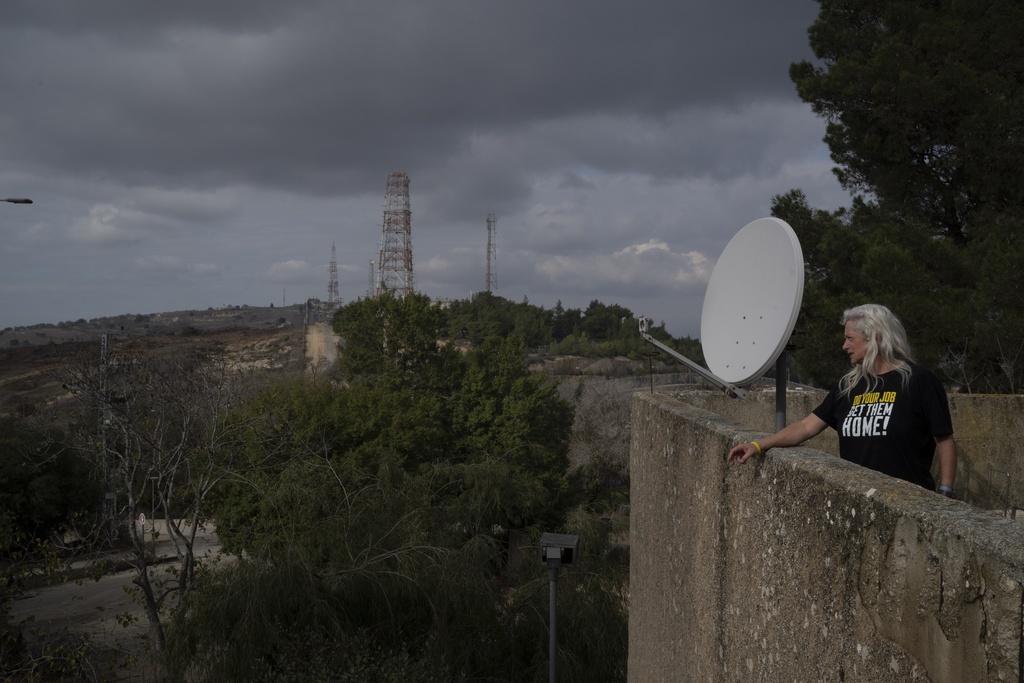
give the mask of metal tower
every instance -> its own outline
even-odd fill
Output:
[[[335,245],[332,241],[332,252],[329,268],[329,278],[327,302],[328,307],[332,309],[336,308],[340,303],[338,276]]]
[[[384,209],[380,254],[378,262],[376,295],[389,291],[401,296],[414,293],[411,236],[411,215],[409,195],[409,176],[403,172],[393,172],[388,175]]]
[[[487,215],[487,247],[486,290],[488,293],[497,288],[496,261],[496,245],[495,241],[496,219],[496,215],[492,213]]]
[[[369,271],[366,294],[367,297],[373,297],[375,292],[375,264],[372,258],[369,262]]]

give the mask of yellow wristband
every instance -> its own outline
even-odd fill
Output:
[[[752,441],[751,444],[754,445],[757,450],[757,454],[760,455],[762,454],[762,450],[760,446],[756,441]]]

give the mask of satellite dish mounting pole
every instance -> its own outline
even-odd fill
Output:
[[[786,426],[787,418],[787,407],[786,403],[787,393],[788,363],[788,345],[780,354],[776,362],[776,418],[775,423],[776,431],[780,431]]]
[[[734,398],[746,399],[748,395],[747,389],[724,381],[703,367],[657,340],[648,332],[650,319],[642,316],[639,319],[639,330],[642,338],[673,357],[714,386],[725,391],[730,396]]]

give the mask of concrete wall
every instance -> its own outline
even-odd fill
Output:
[[[967,501],[985,508],[1002,510],[1007,509],[1015,511],[1024,509],[1024,395],[951,395],[950,405],[961,462],[958,471],[958,491],[963,489],[963,496]]]
[[[933,681],[937,682],[1022,681],[1024,602],[1024,527],[1017,522],[858,467],[808,447],[774,450],[744,466],[728,466],[724,458],[729,446],[764,433],[663,394],[637,393],[632,406],[631,473],[631,546],[629,680],[634,683],[666,681]]]
[[[982,508],[1004,511],[1024,510],[1024,395],[974,395],[954,394],[949,396],[950,407],[959,454],[957,490],[960,499]],[[775,391],[752,391],[746,401],[733,400],[720,391],[680,391],[679,396],[688,403],[734,420],[766,433],[775,431]],[[826,392],[819,390],[787,391],[787,417],[789,423],[801,419],[820,403]],[[835,432],[830,429],[804,445],[838,456],[838,440]]]

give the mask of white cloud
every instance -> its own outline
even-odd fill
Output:
[[[674,253],[664,241],[651,239],[649,242],[631,245],[611,254],[601,254],[578,257],[570,256],[554,256],[541,260],[536,267],[536,273],[546,278],[555,286],[564,286],[573,290],[614,291],[619,287],[638,287],[645,290],[676,291],[706,286],[711,271],[709,259],[699,252]]]
[[[277,283],[282,283],[301,282],[307,280],[312,274],[312,270],[309,264],[303,260],[290,260],[286,261],[273,263],[269,268],[267,274],[267,278],[271,281]]]
[[[141,238],[138,234],[124,225],[124,216],[121,209],[112,204],[97,204],[90,209],[88,217],[83,217],[74,221],[69,229],[69,236],[72,240],[85,243],[104,244],[132,242]]]

